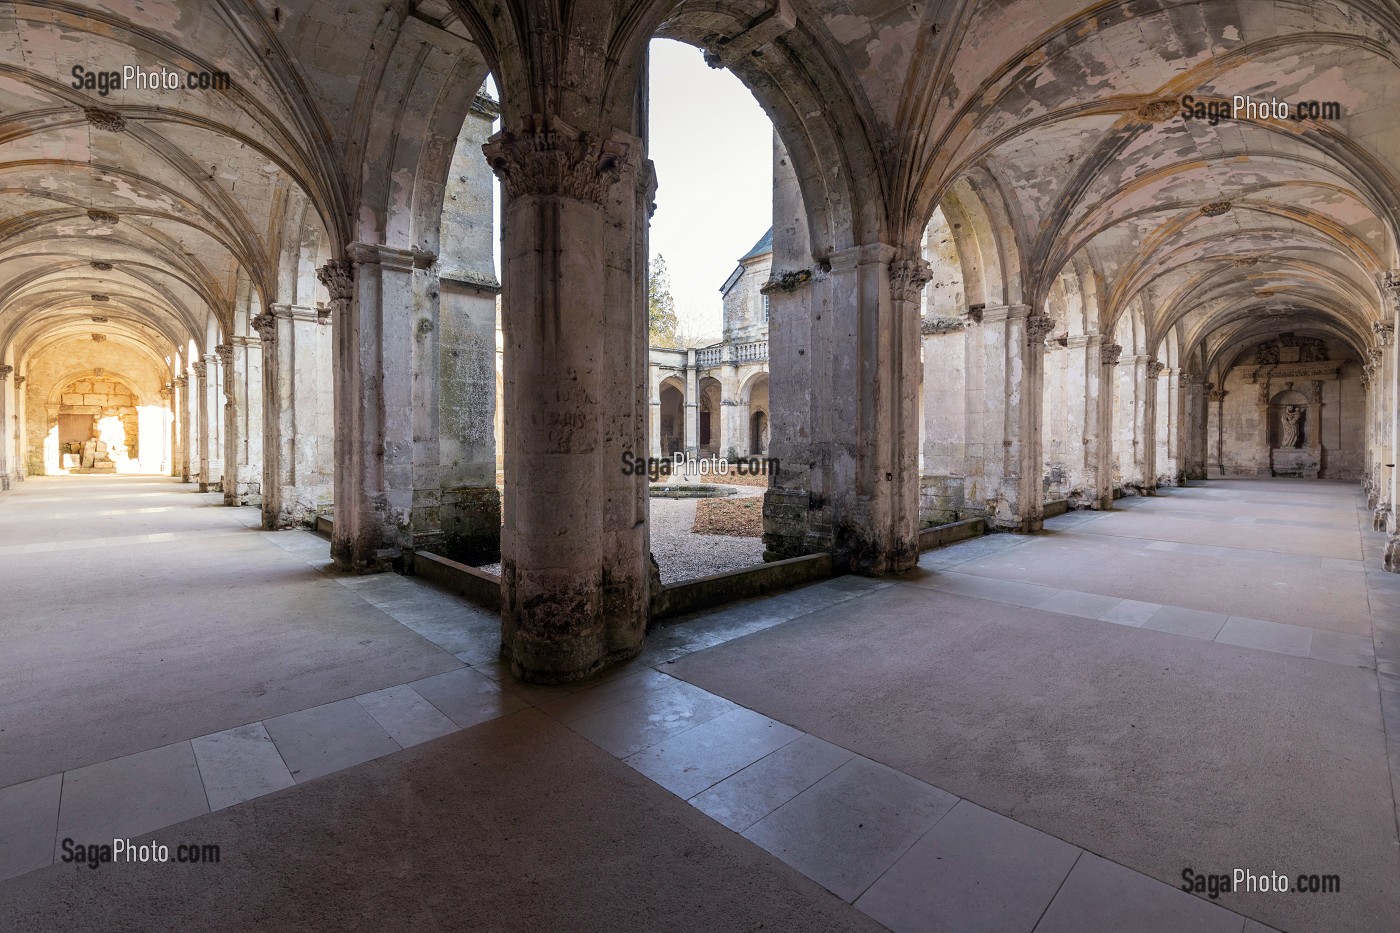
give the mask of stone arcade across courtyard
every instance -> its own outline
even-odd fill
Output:
[[[1399,917],[1400,525],[1395,446],[1400,442],[1400,9],[1382,0],[1149,2],[720,0],[56,3],[0,7],[0,656],[0,928],[139,926],[153,902],[160,928],[443,927],[468,916],[505,929],[765,929],[1374,930]],[[667,352],[648,348],[649,216],[675,179],[649,161],[647,46],[657,37],[689,43],[749,88],[773,122],[772,225],[723,286],[727,330],[718,346]],[[781,464],[763,495],[765,556],[823,567],[820,583],[663,621],[647,482],[618,464],[672,451],[761,454]],[[63,832],[140,834],[176,827],[230,848],[228,868],[82,872],[50,863]],[[1341,876],[1339,895],[1211,898],[1177,890],[1181,873],[1239,867]],[[412,576],[427,561],[501,565],[485,609]],[[187,87],[86,85],[74,75],[132,69],[196,77]],[[1290,116],[1230,113],[1235,96],[1293,103]],[[329,876],[393,877],[331,903]]]

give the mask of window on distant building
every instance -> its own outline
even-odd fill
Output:
[[[769,296],[766,294],[762,296],[762,319],[765,324],[769,322]]]

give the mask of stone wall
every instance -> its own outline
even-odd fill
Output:
[[[76,337],[53,344],[34,357],[28,365],[24,389],[26,448],[23,453],[26,471],[31,475],[53,474],[60,466],[56,427],[59,414],[102,414],[115,409],[126,426],[128,452],[140,471],[158,472],[164,454],[165,404],[159,395],[167,377],[154,359],[117,340],[95,342],[89,337]]]
[[[1237,366],[1229,371],[1224,380],[1226,395],[1222,403],[1212,402],[1209,407],[1208,462],[1211,469],[1225,475],[1270,475],[1270,448],[1277,440],[1270,437],[1267,399],[1262,398],[1261,383],[1250,381],[1255,366]],[[1314,432],[1320,430],[1321,464],[1320,479],[1359,480],[1364,472],[1365,450],[1364,422],[1366,402],[1359,363],[1348,360],[1341,364],[1337,378],[1321,381],[1320,426],[1305,420],[1303,430],[1303,447],[1313,446]],[[1284,382],[1276,377],[1268,388],[1271,397],[1286,388]],[[1311,392],[1311,381],[1303,378],[1295,381],[1300,392],[1306,395]]]

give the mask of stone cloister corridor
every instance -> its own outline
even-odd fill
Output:
[[[1108,933],[1400,931],[1400,6],[1400,0],[12,0],[0,10],[0,930],[950,931]]]
[[[654,631],[642,656],[589,681],[550,688],[519,683],[500,665],[495,617],[412,576],[335,574],[326,539],[306,531],[262,531],[257,513],[165,477],[39,477],[0,497],[0,588],[27,611],[4,616],[0,708],[6,710],[0,772],[0,911],[7,929],[137,928],[241,929],[442,926],[470,908],[488,929],[545,929],[582,916],[580,928],[657,930],[686,912],[685,928],[1141,930],[1165,916],[1173,930],[1370,930],[1400,909],[1392,772],[1400,698],[1378,684],[1376,653],[1400,634],[1400,578],[1380,568],[1384,539],[1354,485],[1319,481],[1222,479],[1048,519],[1044,534],[985,536],[926,553],[914,572],[881,580],[848,576],[683,618]],[[1236,862],[1340,874],[1343,892],[1326,896],[1238,895],[1219,904],[1177,890],[1183,867],[1210,872]],[[61,838],[142,838],[219,844],[219,864],[37,868],[61,857]]]

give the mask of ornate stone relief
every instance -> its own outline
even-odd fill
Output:
[[[1115,343],[1113,344],[1105,344],[1100,349],[1100,360],[1103,365],[1110,366],[1117,365],[1121,357],[1123,350],[1122,346]]]
[[[1251,267],[1258,264],[1259,260],[1257,257],[1238,257],[1232,260],[1232,265],[1236,267]]]
[[[1031,315],[1026,320],[1025,326],[1027,341],[1032,346],[1042,343],[1044,339],[1055,327],[1054,319],[1044,315]]]
[[[94,333],[90,335],[94,342],[102,342],[106,341],[107,337],[105,334],[98,333]]]
[[[110,301],[110,296],[103,294],[91,294],[89,299],[95,302],[106,302]]]
[[[105,224],[115,224],[119,222],[119,218],[116,214],[106,211],[98,209],[88,209],[87,214],[88,218],[94,222]]]
[[[1169,119],[1179,111],[1179,105],[1176,100],[1163,98],[1141,104],[1135,111],[1135,115],[1140,119],[1150,123],[1160,123]]]
[[[1230,201],[1215,201],[1204,205],[1199,209],[1202,215],[1210,217],[1219,216],[1232,210],[1232,205]]]
[[[8,364],[0,365],[0,382],[6,381],[13,371],[14,367]]]
[[[1151,359],[1146,362],[1146,378],[1151,379],[1157,379],[1165,367],[1163,363],[1155,359]]]
[[[1259,343],[1256,348],[1254,365],[1265,365],[1297,362],[1301,363],[1320,362],[1329,360],[1327,346],[1322,339],[1307,337],[1299,337],[1287,331],[1274,340]],[[1282,359],[1286,355],[1294,357],[1294,359]]]
[[[221,344],[215,347],[215,353],[218,357],[221,363],[226,369],[231,367],[233,362],[233,353],[234,349],[232,345]]]
[[[1394,324],[1386,322],[1373,322],[1372,327],[1374,335],[1375,334],[1378,346],[1383,348],[1388,346],[1394,334]]]
[[[317,270],[317,279],[329,292],[330,303],[328,307],[317,307],[318,322],[327,324],[332,317],[344,315],[348,310],[350,302],[353,298],[354,284],[354,266],[349,260],[333,259]]]
[[[511,197],[556,195],[601,205],[608,191],[621,177],[631,146],[621,134],[605,141],[594,133],[579,130],[557,117],[547,121],[540,115],[534,115],[530,129],[521,134],[504,129],[492,137],[482,147],[488,162]]]
[[[126,122],[123,116],[115,111],[97,107],[84,108],[84,116],[90,124],[99,129],[110,132],[120,132],[126,128]]]
[[[27,380],[27,376],[20,375],[15,377],[16,381],[15,384],[17,390],[23,387]]]
[[[932,268],[923,258],[910,258],[895,261],[891,263],[889,272],[891,289],[894,300],[917,303],[920,299],[923,288],[932,278]]]
[[[91,267],[100,271],[110,271],[113,267],[112,263],[108,262],[94,260],[90,262]]]
[[[1209,400],[1215,402],[1222,402],[1228,393],[1224,390],[1216,390],[1214,389],[1209,392]]]
[[[192,364],[192,368],[196,377],[202,380],[207,378],[207,363],[202,359],[196,361]]]
[[[97,323],[109,323],[109,318],[102,316],[95,315],[91,317],[92,322]]]

